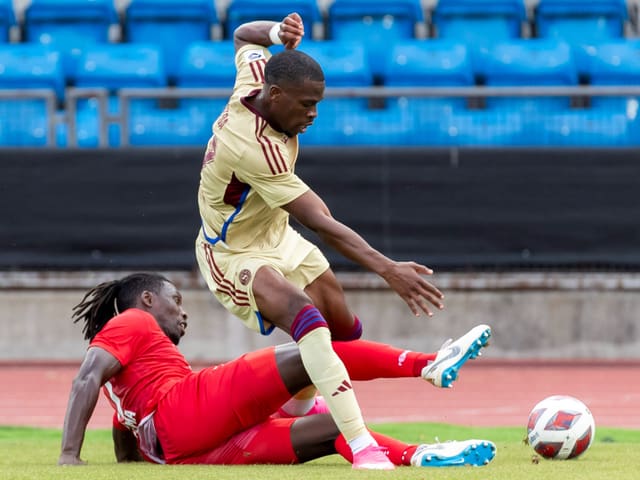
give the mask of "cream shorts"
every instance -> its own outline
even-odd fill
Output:
[[[212,245],[205,239],[201,229],[196,240],[196,256],[199,269],[209,288],[227,310],[242,320],[246,326],[265,335],[271,334],[275,326],[263,319],[259,312],[253,295],[252,284],[258,269],[266,265],[270,266],[294,285],[302,290],[329,268],[329,262],[318,248],[289,226],[282,243],[276,249],[255,251],[230,251],[223,245]]]

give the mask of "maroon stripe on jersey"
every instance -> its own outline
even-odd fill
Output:
[[[262,149],[264,157],[270,169],[272,174],[275,175],[276,173],[272,159],[270,157],[267,147],[264,142],[263,133],[267,125],[266,121],[256,116],[256,127],[255,134],[256,138]]]
[[[251,62],[249,65],[255,82],[264,83],[265,80],[264,75],[264,70],[266,63],[265,58],[260,60]]]
[[[282,173],[287,171],[287,166],[283,156],[278,147],[277,144],[275,146],[268,137],[263,135],[262,138],[264,142],[268,147],[272,157],[277,167],[278,173]]]
[[[238,206],[243,193],[249,185],[238,180],[234,172],[230,181],[227,186],[223,197],[223,201],[227,204],[236,207]]]
[[[211,277],[218,286],[216,290],[222,293],[229,295],[234,303],[239,306],[250,306],[248,299],[248,295],[244,292],[235,289],[233,283],[226,279],[224,277],[215,263],[210,245],[207,244],[204,246],[205,250],[205,254],[210,271]]]
[[[261,83],[265,83],[265,79],[264,72],[266,65],[267,61],[266,59],[262,59],[257,62],[259,64],[258,67],[258,71],[259,69]]]

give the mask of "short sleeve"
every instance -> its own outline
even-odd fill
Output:
[[[148,313],[138,310],[132,309],[124,312],[108,321],[107,323],[91,342],[90,347],[96,346],[102,348],[110,353],[120,362],[123,367],[129,364],[137,355],[141,348],[145,346],[149,338],[150,328],[149,322],[155,322],[155,319]]]
[[[249,44],[242,47],[236,52],[235,62],[236,64],[236,79],[234,87],[234,91],[261,88],[264,83],[264,70],[268,59],[270,58],[271,54],[267,48],[262,46]]]

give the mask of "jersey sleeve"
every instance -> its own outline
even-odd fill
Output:
[[[236,53],[235,59],[236,67],[236,79],[234,87],[234,94],[243,95],[248,91],[258,88],[261,88],[264,83],[264,71],[267,60],[270,58],[271,54],[267,48],[263,46],[250,44],[242,46]]]
[[[90,344],[90,347],[100,347],[112,354],[120,362],[123,367],[127,365],[135,358],[141,347],[145,345],[150,331],[149,322],[155,322],[152,316],[145,312],[137,310],[133,311],[129,310],[111,319],[94,338]]]

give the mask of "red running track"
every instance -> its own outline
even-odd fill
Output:
[[[397,379],[356,382],[355,387],[366,421],[371,423],[420,421],[439,422],[473,426],[524,426],[530,409],[541,399],[552,394],[568,394],[579,398],[591,408],[598,426],[640,428],[640,362],[529,362],[480,359],[464,366],[453,389],[438,389],[419,379]],[[61,428],[71,382],[77,370],[77,365],[34,364],[28,365],[0,365],[0,425],[13,425]],[[112,411],[102,396],[89,426],[93,428],[108,428],[111,424]]]

